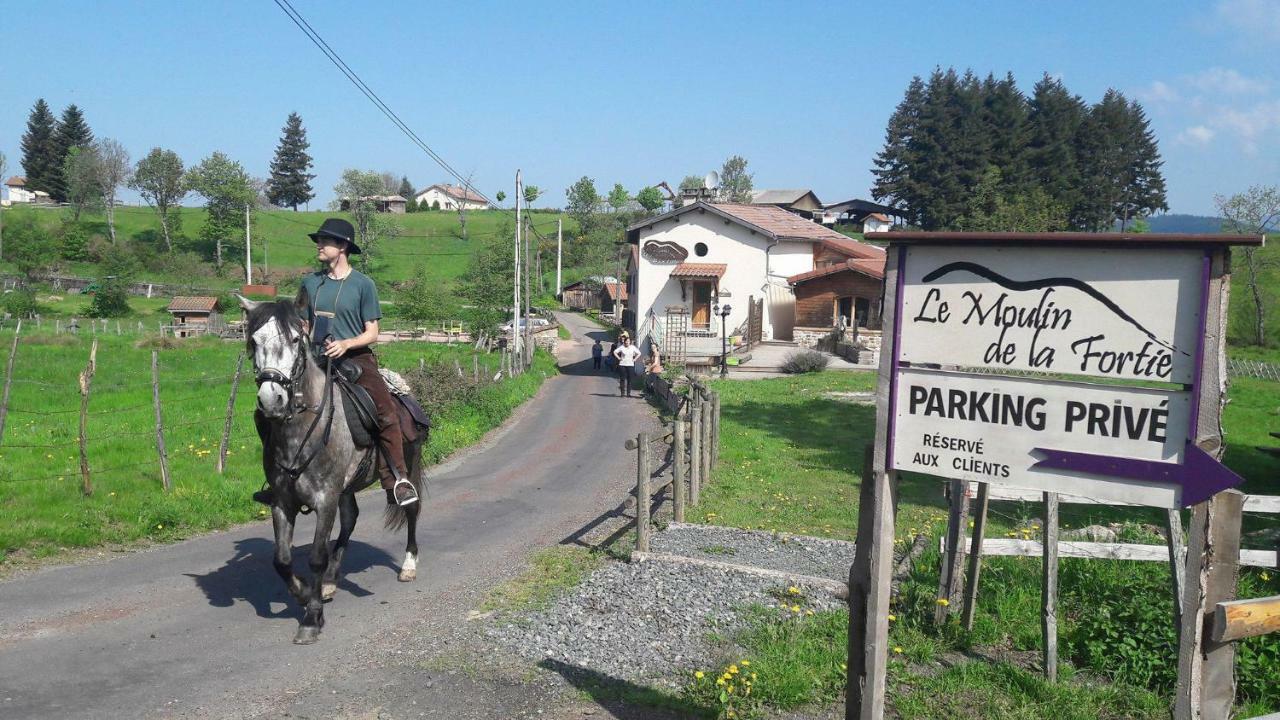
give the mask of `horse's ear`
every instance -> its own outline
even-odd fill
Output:
[[[304,287],[299,289],[299,290],[295,298],[295,306],[299,313],[305,313],[306,309],[310,306],[310,299],[308,290]]]
[[[237,294],[234,296],[238,299],[240,306],[247,312],[251,312],[263,303],[260,301],[253,301],[246,298],[241,295]]]

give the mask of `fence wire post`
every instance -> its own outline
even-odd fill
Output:
[[[0,397],[0,445],[2,445],[4,429],[6,420],[11,389],[11,385],[14,374],[14,367],[19,338],[23,321],[19,319],[15,328],[15,332],[7,362],[6,369],[5,383],[2,397]]]
[[[1045,492],[1044,497],[1044,525],[1042,531],[1043,563],[1042,595],[1043,665],[1046,679],[1050,682],[1056,682],[1058,678],[1058,633],[1057,612],[1058,590],[1058,524],[1059,499],[1057,493]]]
[[[82,493],[86,496],[91,496],[93,492],[90,470],[87,454],[87,415],[92,379],[96,369],[96,355],[98,344],[96,337],[92,343],[89,359],[86,368],[79,374],[79,387],[81,395],[78,441],[82,482]]]
[[[238,356],[236,371],[234,375],[226,411],[217,465],[217,469],[220,474],[224,472],[230,434],[232,426],[235,403],[245,358],[245,354],[241,352]]]
[[[690,415],[691,419],[690,430],[690,471],[689,475],[690,489],[690,504],[696,507],[700,501],[700,493],[702,477],[701,472],[701,439],[702,409],[695,389],[691,392],[690,407]]]
[[[649,440],[646,432],[640,432],[636,437],[637,449],[636,521],[636,550],[640,552],[648,552],[650,547],[650,533],[651,529],[650,514],[651,493],[650,485]]]
[[[674,418],[673,427],[672,453],[674,521],[678,522],[685,522],[686,481],[685,462],[686,453],[685,442],[685,420],[679,411]]]
[[[718,465],[720,450],[720,428],[721,408],[720,397],[718,391],[712,393],[711,397],[712,415],[712,421],[710,430],[711,436],[711,443],[710,464],[713,468]]]
[[[158,353],[155,349],[151,351],[151,368],[154,410],[155,414],[156,446],[159,459],[163,489],[166,493],[171,490],[171,483],[167,459],[167,455],[163,432],[163,425],[161,404],[159,388]]]

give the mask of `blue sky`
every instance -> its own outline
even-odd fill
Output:
[[[826,203],[870,194],[872,158],[882,146],[885,124],[912,75],[927,75],[935,65],[1014,74],[1026,92],[1044,72],[1060,76],[1071,90],[1093,103],[1111,86],[1144,103],[1161,146],[1172,212],[1209,214],[1213,195],[1280,181],[1280,0],[1220,0],[1216,2],[758,3],[470,3],[373,5],[295,0],[294,5],[346,60],[420,136],[489,195],[511,187],[516,167],[548,193],[541,205],[562,205],[564,188],[584,174],[605,189],[620,181],[629,189],[716,169],[730,153],[748,157],[757,188],[812,187]],[[32,102],[43,96],[58,113],[70,102],[82,106],[96,135],[117,138],[138,158],[156,145],[176,150],[189,165],[220,149],[264,177],[287,113],[299,111],[309,134],[319,196],[312,206],[328,201],[343,167],[405,173],[418,188],[449,179],[340,75],[273,2],[157,2],[53,3],[0,16],[0,43],[8,66],[0,76],[0,149],[19,173],[19,141]]]

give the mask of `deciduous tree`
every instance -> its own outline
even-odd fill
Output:
[[[257,194],[251,179],[239,162],[232,160],[222,152],[215,152],[187,172],[187,183],[191,190],[205,198],[207,217],[201,232],[201,238],[206,244],[213,245],[215,262],[220,270],[224,263],[224,248],[243,248],[244,215],[247,206],[251,211],[256,204]]]
[[[1219,214],[1223,219],[1223,231],[1232,233],[1253,234],[1263,233],[1280,228],[1280,186],[1252,186],[1244,192],[1229,196],[1216,195],[1214,201]],[[1273,299],[1265,286],[1264,275],[1274,270],[1279,263],[1272,254],[1263,255],[1263,248],[1251,247],[1241,247],[1245,277],[1252,308],[1252,341],[1259,346],[1267,344],[1267,316]]]
[[[535,185],[524,185],[523,190],[524,200],[526,207],[531,207],[536,200],[540,197],[541,193],[540,188]]]
[[[753,174],[746,172],[748,161],[739,155],[734,155],[725,160],[720,173],[720,184],[719,193],[720,197],[730,202],[739,203],[750,203],[753,187]]]
[[[151,150],[148,155],[139,161],[128,184],[130,188],[136,190],[157,213],[167,250],[172,253],[173,249],[172,234],[176,231],[180,216],[170,214],[180,205],[187,192],[183,163],[175,152],[157,147]]]
[[[333,188],[336,198],[333,204],[335,209],[346,209],[352,214],[356,231],[356,240],[362,251],[357,257],[363,270],[367,271],[374,260],[381,240],[399,235],[399,226],[389,218],[378,217],[376,202],[372,198],[382,194],[385,188],[383,176],[375,172],[348,168],[342,172],[341,181]]]
[[[78,222],[83,211],[87,208],[101,208],[103,197],[101,161],[94,145],[86,147],[72,146],[64,161],[63,176],[66,200],[72,207],[74,221]]]
[[[640,190],[636,195],[636,200],[646,212],[651,214],[663,206],[665,199],[663,194],[659,188],[652,186],[648,186]]]
[[[576,220],[585,233],[592,222],[594,214],[598,211],[601,200],[592,178],[583,176],[566,190],[567,205],[566,210],[568,214]]]
[[[126,149],[116,140],[109,138],[102,138],[95,143],[94,147],[97,154],[103,203],[105,207],[110,239],[114,245],[117,241],[115,222],[115,209],[118,200],[117,193],[119,188],[129,183],[132,171],[131,159]]]
[[[631,200],[630,195],[621,183],[615,183],[607,198],[608,205],[615,213],[623,211]]]

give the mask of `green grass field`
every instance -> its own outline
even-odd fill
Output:
[[[905,544],[919,534],[929,536],[928,549],[896,599],[891,635],[891,702],[903,718],[1166,718],[1177,646],[1171,619],[1168,566],[1158,563],[1063,559],[1060,578],[1060,637],[1064,681],[1048,685],[1024,660],[1039,656],[1040,559],[994,557],[984,562],[978,617],[973,632],[964,632],[953,622],[941,628],[932,625],[939,561],[936,541],[946,526],[942,481],[905,473],[900,480],[897,537]],[[702,492],[701,505],[688,511],[690,521],[854,540],[856,532],[862,452],[874,435],[874,406],[849,402],[838,394],[873,390],[875,374],[827,372],[768,380],[714,382],[722,402],[721,463]],[[831,672],[832,657],[844,655],[847,613],[803,619],[796,628],[763,615],[734,640],[758,660],[757,694],[778,709],[837,697],[844,675]],[[1280,494],[1280,461],[1257,448],[1280,446],[1268,433],[1280,427],[1280,383],[1238,378],[1232,382],[1223,422],[1228,444],[1225,462],[1246,478],[1245,493]],[[1280,710],[1280,638],[1273,636],[1239,643],[1240,704],[1243,718]],[[1162,523],[1162,511],[1066,504],[1060,509],[1063,528],[1122,522],[1121,541],[1159,543],[1151,528]],[[995,502],[989,520],[989,537],[1020,536],[1026,521],[1040,517],[1038,504]],[[1274,571],[1244,569],[1239,589],[1243,598],[1280,593],[1280,579]],[[1251,515],[1245,518],[1245,547],[1262,534],[1280,527],[1280,517]],[[995,656],[991,662],[964,662],[963,652]],[[934,664],[947,655],[962,663],[940,672]]]
[[[251,423],[256,391],[249,362],[237,393],[226,473],[216,473],[217,452],[236,362],[243,345],[211,339],[182,341],[159,352],[161,394],[173,492],[163,493],[155,445],[149,345],[137,346],[137,337],[100,336],[86,432],[93,496],[82,496],[77,444],[80,397],[76,378],[87,362],[91,339],[85,335],[28,334],[24,329],[17,355],[10,409],[0,450],[0,566],[11,553],[39,557],[72,548],[143,541],[169,541],[265,515],[248,497],[263,482],[259,441]],[[435,427],[424,456],[432,463],[476,441],[530,397],[556,366],[550,356],[539,354],[532,372],[482,388],[466,405],[446,407],[433,418]],[[383,365],[403,372],[417,367],[419,359],[470,364],[471,347],[399,342],[378,348]],[[12,330],[0,333],[6,354],[12,340]],[[496,369],[498,356],[481,356],[481,361]]]
[[[378,277],[393,282],[411,277],[418,266],[424,266],[430,279],[446,282],[454,281],[465,269],[470,256],[488,238],[511,235],[514,231],[514,216],[508,211],[491,210],[467,212],[467,239],[465,241],[457,213],[437,211],[392,216],[401,229],[401,236],[383,243]],[[265,267],[272,275],[296,276],[314,267],[314,245],[306,235],[316,229],[327,216],[351,217],[343,212],[270,210],[256,212],[252,254],[256,272]],[[159,220],[149,207],[128,206],[117,209],[117,237],[162,248]],[[214,274],[211,262],[204,278],[149,272],[146,279],[155,282],[206,285],[211,288],[233,289],[243,282],[243,267],[237,257],[221,277]],[[33,215],[44,227],[56,228],[71,211],[65,209],[16,207],[3,211],[6,222]],[[206,217],[203,208],[182,208],[179,212],[182,236],[197,237]],[[558,212],[533,212],[532,223],[545,236],[554,238]],[[90,233],[106,237],[108,231],[104,214],[86,214],[81,217]],[[63,263],[62,271],[94,278],[99,272],[95,263]],[[0,262],[0,273],[17,273],[12,263]],[[565,235],[570,237],[575,224],[565,216]]]

